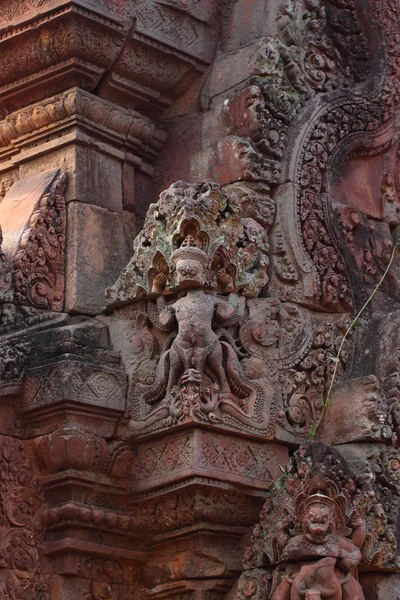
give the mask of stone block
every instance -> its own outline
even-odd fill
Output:
[[[146,442],[137,449],[134,457],[127,453],[126,460],[130,460],[130,476],[135,492],[144,491],[182,480],[193,475],[227,482],[265,491],[272,482],[280,477],[281,473],[279,466],[286,463],[288,459],[288,451],[284,445],[243,440],[227,435],[195,429],[187,433],[167,436],[162,440]],[[123,459],[115,468],[119,472],[124,462]]]
[[[261,52],[266,43],[258,41],[255,43],[239,50],[234,54],[224,54],[217,59],[210,74],[209,79],[202,95],[202,102],[203,104],[222,94],[231,94],[234,87],[239,85],[254,74],[256,58]]]
[[[22,410],[30,431],[34,435],[49,433],[59,428],[69,427],[78,425],[78,429],[89,430],[94,429],[100,436],[109,437],[113,435],[117,421],[125,411],[125,375],[120,368],[103,364],[83,362],[79,359],[75,360],[65,358],[45,366],[30,369],[25,378],[22,405]]]
[[[82,135],[69,134],[62,140],[63,146],[56,140],[43,144],[39,155],[32,156],[30,160],[21,164],[20,169],[20,176],[25,177],[46,169],[61,168],[68,173],[68,184],[65,197],[67,203],[75,200],[122,213],[122,161],[125,154],[117,151],[107,145],[103,144],[103,152],[90,137],[86,137]],[[82,138],[80,144],[76,137]]]
[[[231,13],[224,32],[224,48],[227,53],[234,51],[243,46],[248,44],[249,39],[254,39],[268,32],[270,34],[276,18],[275,12],[277,12],[278,3],[269,3],[262,0],[253,0],[250,2],[247,0],[240,0],[232,3]],[[270,18],[269,13],[272,13]]]
[[[363,573],[360,575],[360,579],[365,595],[365,600],[398,600],[400,596],[400,574],[372,573]]]
[[[87,202],[101,207],[120,212],[122,211],[122,169],[120,160],[114,157],[80,146],[76,146],[75,153],[75,181],[72,182],[72,188],[69,199],[75,199],[83,202]]]
[[[203,170],[195,168],[197,167],[196,155],[200,154],[204,140],[203,128],[204,118],[202,114],[197,113],[193,115],[187,115],[181,118],[173,118],[165,123],[169,131],[168,146],[168,152],[166,149],[161,152],[158,161],[162,165],[162,169],[155,169],[155,187],[157,194],[170,185],[175,180],[177,172],[183,181],[194,181],[204,176],[206,165],[202,165]],[[185,152],[182,152],[182,148],[185,148]]]
[[[388,415],[388,407],[381,393],[379,381],[374,375],[349,380],[335,386],[331,396],[332,404],[326,410],[319,432],[319,438],[329,444],[345,444],[351,442],[374,441],[384,441],[386,430],[386,423]]]
[[[66,300],[65,307],[68,312],[90,314],[99,314],[105,305],[104,290],[115,282],[121,270],[128,262],[132,252],[132,244],[133,236],[131,215],[121,214],[79,202],[69,202],[67,209],[68,228],[67,243],[66,291]]]
[[[360,352],[356,365],[357,373],[363,374],[370,372],[374,372],[383,382],[397,373],[399,369],[400,345],[400,310],[395,310],[385,317],[372,319],[368,328],[363,333],[363,338],[361,347],[366,349]]]

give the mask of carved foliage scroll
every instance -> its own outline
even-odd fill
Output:
[[[1,462],[0,485],[1,502],[0,507],[0,530],[1,534],[0,551],[0,569],[7,569],[7,576],[0,584],[0,593],[2,597],[16,600],[29,597],[35,600],[51,600],[51,582],[49,576],[42,573],[43,559],[43,550],[41,545],[44,535],[44,529],[41,519],[41,514],[44,504],[37,479],[34,474],[32,462],[29,457],[28,449],[25,443],[14,439],[2,437],[0,441],[0,458]]]
[[[62,310],[64,299],[64,291],[66,212],[64,194],[67,178],[66,173],[59,173],[53,181],[48,191],[41,197],[38,205],[31,216],[20,241],[19,247],[13,262],[13,284],[15,291],[15,298],[18,303],[31,305],[34,307],[58,311]]]

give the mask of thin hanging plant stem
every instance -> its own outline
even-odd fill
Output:
[[[340,363],[340,356],[345,342],[350,332],[357,323],[359,318],[373,298],[388,274],[394,260],[397,249],[400,243],[399,238],[400,230],[400,226],[397,226],[394,235],[393,246],[389,262],[380,280],[369,297],[368,298],[352,321],[344,334],[335,357],[329,359],[334,362],[334,367],[329,387],[327,392],[325,401],[323,402],[322,409],[316,424],[311,427],[309,431],[309,435],[312,439],[316,434],[324,416],[326,409],[331,403],[331,392],[336,378],[338,366]]]

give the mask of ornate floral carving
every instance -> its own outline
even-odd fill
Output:
[[[284,0],[278,11],[277,23],[279,34],[276,39],[269,38],[260,51],[256,64],[255,84],[236,94],[233,100],[225,105],[224,117],[230,135],[247,136],[253,148],[252,160],[257,165],[258,179],[264,179],[267,172],[272,174],[265,180],[272,184],[278,183],[288,129],[305,102],[316,93],[329,91],[341,85],[357,81],[364,78],[369,68],[369,53],[367,43],[359,24],[354,3],[350,0],[339,3],[331,1],[324,3],[319,0],[308,2],[300,0]]]
[[[280,33],[279,49],[286,77],[301,92],[308,90],[325,91],[333,89],[345,82],[359,81],[366,77],[369,67],[369,50],[366,38],[361,29],[354,0],[345,0],[339,3],[332,0],[326,2],[312,1],[285,0],[278,16],[278,25]]]
[[[64,255],[65,249],[66,215],[64,195],[66,184],[66,173],[60,172],[54,180],[48,192],[41,197],[39,204],[31,216],[27,227],[24,231],[16,254],[13,261],[13,284],[15,291],[15,298],[18,303],[31,305],[37,308],[49,309],[59,311],[63,309],[64,295]]]
[[[6,255],[2,250],[3,237],[1,227],[0,225],[0,305],[2,305],[13,301],[14,297],[12,286],[12,282],[11,265],[9,260]]]
[[[346,267],[337,245],[329,231],[325,206],[326,199],[323,193],[323,174],[328,165],[333,152],[343,143],[346,137],[360,133],[374,131],[383,125],[389,118],[386,104],[377,102],[365,105],[356,101],[352,103],[344,104],[332,109],[328,109],[315,125],[302,152],[302,162],[298,175],[299,190],[298,195],[299,211],[304,247],[315,265],[320,283],[320,294],[322,305],[328,307],[343,306],[347,311],[353,307],[352,294]]]
[[[0,442],[0,458],[1,462],[0,493],[1,498],[0,513],[0,528],[1,532],[0,555],[0,568],[9,570],[6,580],[0,584],[0,591],[4,598],[15,600],[29,596],[36,600],[50,600],[51,594],[51,585],[50,578],[41,572],[43,552],[41,544],[44,536],[44,531],[40,516],[44,506],[43,498],[40,492],[38,481],[34,474],[33,466],[28,456],[26,447],[24,443],[10,438],[2,438]]]
[[[397,554],[398,512],[400,491],[399,480],[399,453],[392,449],[382,450],[380,454],[370,456],[371,464],[371,470],[374,474],[376,483],[373,487],[376,495],[376,502],[373,503],[367,516],[368,530],[363,555],[364,561],[369,565],[378,567],[395,565],[397,568],[399,561]]]
[[[281,171],[287,151],[287,137],[290,127],[305,104],[318,94],[365,80],[372,64],[366,39],[362,31],[355,3],[351,1],[305,2],[298,0],[286,0],[278,12],[278,36],[274,39],[270,38],[260,50],[252,85],[240,91],[224,106],[223,117],[231,137],[220,143],[220,149],[225,148],[221,155],[225,162],[230,156],[234,162],[238,156],[242,164],[241,178],[264,181],[273,186],[281,182]],[[324,173],[338,147],[350,136],[377,130],[389,120],[387,100],[366,103],[358,99],[353,102],[338,102],[337,106],[326,108],[309,129],[298,164],[297,218],[304,250],[311,258],[316,286],[313,300],[332,310],[350,310],[354,304],[346,265],[330,228],[328,212],[326,206]],[[283,281],[293,287],[297,273],[288,256],[280,251],[275,258],[283,273]],[[228,146],[235,151],[226,152]]]
[[[388,408],[387,439],[391,438],[394,445],[398,447],[400,444],[400,348],[392,348],[391,354],[385,362],[385,367],[382,379],[383,379],[382,385],[387,402]]]
[[[311,425],[315,423],[318,419],[334,367],[334,360],[343,335],[351,321],[343,316],[337,323],[328,320],[318,324],[314,331],[312,342],[306,348],[299,360],[288,369],[282,370],[280,377],[283,399],[283,412],[280,416],[285,427],[297,433],[308,433]],[[343,372],[348,362],[350,349],[350,340],[348,339],[341,353],[338,374]]]
[[[400,199],[398,195],[393,175],[389,172],[385,172],[382,177],[381,186],[381,195],[384,220],[391,226],[394,227],[400,223]]]

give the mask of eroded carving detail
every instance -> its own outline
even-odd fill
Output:
[[[0,309],[3,314],[4,306],[3,305],[13,301],[14,297],[12,286],[12,280],[11,267],[10,262],[6,255],[2,250],[3,235],[2,234],[1,225],[0,228]]]
[[[21,343],[7,344],[0,344],[0,383],[21,380],[25,368],[27,357],[28,356],[32,346],[31,342],[19,342]]]
[[[0,569],[8,569],[7,578],[0,583],[0,592],[4,598],[18,599],[29,596],[35,600],[51,600],[51,581],[49,576],[42,574],[43,550],[41,545],[44,535],[44,531],[40,516],[45,504],[40,491],[37,477],[35,477],[32,463],[29,459],[25,443],[4,437],[0,441],[1,477],[0,490],[1,494],[0,519],[1,540],[0,547]]]
[[[343,335],[350,322],[349,318],[343,317],[336,322],[327,320],[315,328],[312,341],[307,347],[301,359],[287,369],[282,371],[280,376],[283,398],[283,415],[285,419],[285,427],[297,433],[307,433],[311,425],[317,422],[331,377],[334,367],[334,360]],[[338,377],[343,373],[348,362],[351,348],[351,339],[348,338],[340,355],[340,363],[338,367]]]
[[[31,216],[27,227],[23,233],[18,250],[13,260],[13,283],[15,291],[15,298],[18,303],[31,305],[36,308],[49,309],[56,311],[62,310],[64,299],[64,264],[66,221],[66,213],[64,195],[67,177],[64,171],[55,178],[48,193],[44,194],[41,199],[38,207]]]
[[[252,541],[246,552],[245,563],[249,576],[254,568],[274,569],[270,600],[280,600],[287,597],[316,599],[329,598],[365,598],[357,577],[357,567],[363,561],[369,563],[372,555],[383,565],[387,557],[387,543],[393,548],[394,539],[386,540],[382,534],[387,528],[384,510],[377,502],[368,486],[352,474],[347,464],[337,451],[321,442],[309,442],[301,447],[292,460],[285,474],[270,493],[264,506],[259,525],[254,529]]]
[[[133,412],[130,426],[135,433],[150,427],[157,428],[195,419],[237,427],[245,427],[272,436],[276,401],[274,390],[268,381],[268,368],[258,359],[240,351],[229,329],[237,325],[244,312],[243,296],[255,297],[267,282],[268,246],[266,231],[254,217],[261,213],[264,227],[273,216],[262,215],[263,209],[252,202],[250,194],[227,192],[214,183],[187,184],[178,182],[161,194],[159,202],[150,206],[143,231],[135,240],[133,257],[113,288],[107,291],[110,306],[157,295],[157,302],[147,301],[144,314],[139,319],[144,326],[142,336],[137,341],[143,350],[147,348],[148,365],[141,365],[131,402]],[[163,347],[158,363],[153,357],[156,346]],[[156,341],[162,339],[159,332],[165,332],[162,346]],[[141,399],[145,401],[138,412]]]
[[[65,119],[78,118],[86,119],[98,126],[106,129],[129,141],[132,146],[139,146],[143,142],[152,148],[154,152],[162,147],[164,138],[163,132],[157,129],[153,123],[135,111],[123,108],[99,98],[78,88],[73,88],[62,93],[13,113],[0,122],[0,142],[1,146],[7,147],[15,143],[17,139],[56,124]],[[120,147],[121,140],[117,143]]]

